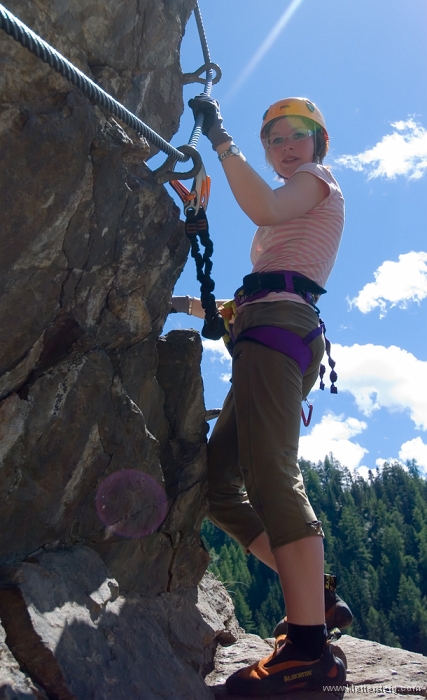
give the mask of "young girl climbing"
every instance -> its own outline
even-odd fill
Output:
[[[234,344],[232,367],[232,385],[208,444],[209,518],[280,575],[287,612],[287,636],[284,644],[269,657],[233,674],[227,681],[229,691],[238,695],[267,695],[345,683],[344,663],[333,655],[328,642],[325,615],[323,531],[307,497],[297,460],[300,425],[301,405],[315,383],[325,346],[315,306],[334,264],[344,225],[344,201],[338,183],[322,162],[330,143],[324,119],[318,108],[306,98],[288,98],[271,105],[262,119],[261,138],[267,160],[285,183],[274,190],[252,169],[225,129],[217,101],[202,94],[189,102],[195,114],[204,113],[203,131],[217,153],[237,204],[258,227],[251,248],[252,271],[236,294],[237,310],[232,324]]]

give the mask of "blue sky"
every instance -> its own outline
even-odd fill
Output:
[[[315,409],[310,427],[301,429],[300,455],[315,462],[331,452],[350,469],[364,475],[388,459],[404,460],[415,458],[427,475],[427,44],[425,40],[427,5],[426,0],[265,0],[215,0],[199,0],[212,60],[221,66],[223,77],[211,93],[220,101],[225,125],[251,164],[273,187],[279,186],[266,162],[258,136],[262,114],[271,103],[286,96],[305,96],[317,103],[325,116],[332,145],[325,163],[330,166],[346,198],[346,225],[338,258],[320,306],[337,364],[339,395],[314,390],[310,396]],[[212,182],[208,216],[215,248],[213,273],[217,298],[229,298],[251,268],[249,252],[255,226],[239,209],[229,191],[221,167],[207,140],[202,136],[198,147]],[[205,342],[202,368],[207,408],[219,407],[229,387],[230,364],[220,342]],[[184,72],[192,72],[204,62],[193,18],[189,20],[180,55]],[[199,296],[194,261],[190,257],[174,294]],[[187,106],[173,143],[176,147],[189,141],[193,120]],[[170,316],[164,332],[177,328],[201,328],[201,321],[181,314]],[[193,84],[184,88],[185,103],[204,88]]]

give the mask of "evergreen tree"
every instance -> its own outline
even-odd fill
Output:
[[[379,611],[372,607],[370,607],[366,618],[367,638],[373,641],[376,641],[387,646],[400,647],[399,637],[395,635],[391,632],[389,622],[386,614],[381,611]]]
[[[233,597],[235,609],[236,616],[240,626],[247,632],[250,633],[255,630],[255,625],[253,620],[252,613],[246,601],[244,596],[238,587],[234,593]]]
[[[326,572],[338,574],[339,593],[349,604],[354,615],[353,626],[346,632],[392,646],[401,646],[427,655],[427,483],[420,475],[415,462],[408,463],[407,470],[399,464],[385,464],[382,471],[370,472],[368,480],[355,478],[330,455],[316,465],[304,460],[300,461],[308,496],[324,528]],[[203,522],[201,535],[211,558],[210,569],[226,586],[233,598],[239,623],[248,631],[253,631],[264,637],[271,635],[274,627],[284,616],[284,603],[278,575],[251,555],[247,556],[240,546],[208,521]]]
[[[382,545],[381,562],[379,568],[379,577],[381,593],[380,605],[384,611],[390,611],[393,604],[397,598],[401,576],[404,570],[404,541],[403,536],[394,523],[384,528],[382,536]]]
[[[275,626],[284,617],[285,613],[282,590],[278,577],[273,584],[272,584],[264,601],[255,615],[255,619],[259,625],[263,625],[268,632],[267,636],[271,637]]]
[[[390,615],[390,619],[392,628],[398,637],[403,647],[421,653],[427,653],[427,609],[425,603],[421,598],[421,592],[412,579],[402,575],[400,581],[397,602],[393,603]]]
[[[427,524],[422,526],[420,530],[417,534],[418,546],[418,569],[420,576],[420,588],[423,595],[427,595]]]

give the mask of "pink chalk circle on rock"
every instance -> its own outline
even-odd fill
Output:
[[[135,470],[123,470],[113,473],[103,480],[99,486],[95,498],[95,504],[98,517],[111,533],[127,538],[138,538],[146,536],[156,531],[165,518],[167,511],[167,496],[162,486],[152,477],[146,473]]]

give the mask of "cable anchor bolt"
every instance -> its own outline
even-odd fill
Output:
[[[210,62],[204,64],[198,69],[192,73],[182,73],[182,82],[184,85],[194,83],[200,83],[204,85],[206,82],[206,77],[204,78],[202,77],[201,73],[208,73],[208,71],[215,71],[215,75],[211,82],[212,85],[217,84],[220,80],[222,76],[222,72],[219,66],[214,63]]]
[[[202,167],[202,160],[200,155],[196,149],[189,145],[184,145],[177,148],[178,151],[188,156],[187,161],[190,157],[193,161],[193,168],[186,172],[179,172],[173,171],[177,161],[173,156],[169,156],[165,162],[160,167],[153,171],[153,175],[159,184],[163,184],[177,178],[186,180],[196,176]]]

